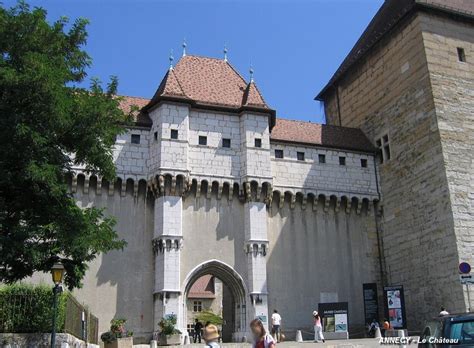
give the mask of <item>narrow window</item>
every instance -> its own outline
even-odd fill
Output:
[[[140,144],[140,135],[138,134],[132,134],[131,137],[131,143],[134,144]]]
[[[284,158],[283,150],[277,149],[275,151],[275,158]]]
[[[171,129],[171,131],[170,138],[173,139],[178,139],[178,130],[174,129]]]
[[[154,134],[154,141],[156,142],[158,139],[158,132],[155,131]]]
[[[383,163],[391,159],[390,141],[387,133],[380,138],[376,140],[376,145],[378,149],[378,154],[380,161],[380,163]]]
[[[326,163],[326,155],[322,154],[320,154],[318,155],[319,163],[322,164]]]
[[[345,165],[346,163],[346,157],[340,156],[339,159],[339,164],[341,165]]]
[[[199,145],[207,145],[207,136],[199,136]]]
[[[225,148],[230,148],[231,146],[231,139],[227,138],[223,138],[222,142],[222,146]]]
[[[260,138],[255,138],[255,147],[260,148],[262,147],[262,139]]]
[[[465,52],[464,48],[459,47],[457,48],[458,60],[461,62],[466,62],[466,59]]]
[[[361,167],[366,168],[367,166],[367,159],[361,159]]]
[[[297,152],[297,160],[302,161],[306,160],[305,159],[305,153],[303,152]]]

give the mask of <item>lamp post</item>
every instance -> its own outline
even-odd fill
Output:
[[[52,325],[51,344],[51,348],[55,348],[56,332],[57,310],[58,295],[60,292],[60,284],[62,283],[64,274],[64,266],[60,263],[55,263],[51,269],[53,284],[54,282],[53,293],[53,316]]]

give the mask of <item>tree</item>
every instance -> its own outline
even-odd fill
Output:
[[[119,100],[116,96],[117,79],[112,77],[105,91],[97,80],[92,80],[90,90],[78,87],[86,76],[86,69],[91,65],[91,59],[83,49],[87,36],[85,19],[79,19],[70,25],[67,18],[62,18],[50,24],[46,19],[46,10],[39,8],[31,9],[26,3],[20,2],[10,9],[0,8],[0,262],[0,281],[10,283],[23,279],[38,271],[48,272],[53,264],[59,260],[64,264],[66,271],[65,283],[70,288],[79,287],[89,263],[99,254],[124,247],[126,243],[119,239],[114,229],[115,219],[105,216],[104,211],[96,208],[79,209],[68,190],[65,176],[74,165],[84,165],[87,171],[114,181],[115,173],[112,152],[116,136],[124,130],[123,126],[130,118],[119,109]]]

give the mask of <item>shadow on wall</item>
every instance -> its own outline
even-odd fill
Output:
[[[364,333],[364,314],[362,284],[378,280],[377,245],[373,212],[366,213],[369,206],[368,201],[364,201],[361,209],[346,198],[318,196],[311,195],[304,197],[301,193],[281,192],[275,191],[269,211],[269,223],[268,233],[270,242],[267,260],[267,276],[269,296],[269,311],[278,310],[283,319],[283,328],[291,337],[297,329],[301,329],[309,335],[312,331],[312,311],[317,309],[320,302],[349,302],[349,330],[353,333]]]
[[[117,218],[116,230],[120,238],[126,240],[128,244],[123,251],[112,251],[101,256],[91,264],[84,280],[84,288],[77,290],[77,294],[81,301],[87,304],[99,318],[99,332],[108,330],[111,318],[122,318],[127,319],[127,328],[134,331],[135,342],[149,342],[153,329],[153,302],[154,262],[152,246],[153,232],[153,199],[146,195],[146,182],[142,179],[136,188],[133,180],[128,180],[123,187],[121,179],[117,180],[110,190],[108,181],[98,182],[96,177],[91,177],[87,188],[84,175],[78,175],[75,197],[80,207],[91,207],[106,208],[106,214]]]

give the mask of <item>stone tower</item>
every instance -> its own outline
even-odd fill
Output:
[[[383,232],[384,285],[404,285],[409,329],[419,329],[423,319],[437,315],[440,306],[445,306],[450,311],[465,311],[469,306],[467,293],[459,281],[457,266],[460,261],[474,262],[474,240],[474,2],[461,0],[387,0],[382,6],[332,78],[315,99],[324,101],[327,124],[361,128],[379,151],[378,155],[383,209],[383,217],[380,222]]]

